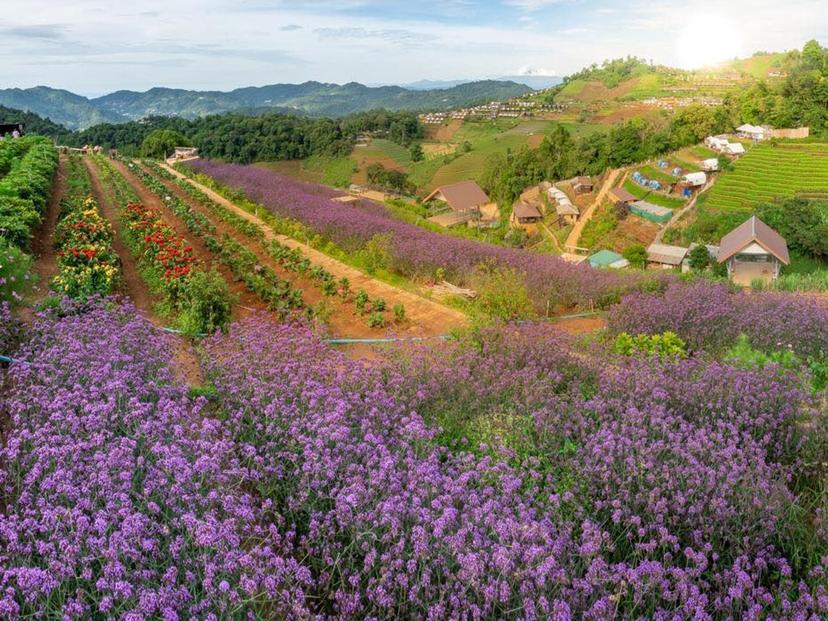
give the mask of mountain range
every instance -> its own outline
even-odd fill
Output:
[[[522,75],[504,76],[495,78],[495,81],[502,82],[513,82],[518,84],[522,84],[536,90],[546,89],[561,83],[564,79],[558,76],[538,75]],[[457,79],[459,80],[420,80],[415,82],[398,85],[409,90],[434,90],[450,88],[472,82],[471,80]]]
[[[450,109],[487,101],[507,99],[533,91],[529,86],[506,80],[485,80],[463,83],[441,88],[417,89],[394,86],[369,87],[355,82],[340,85],[310,81],[300,84],[278,84],[256,87],[244,87],[229,91],[202,91],[156,87],[144,92],[121,90],[97,98],[89,98],[64,90],[43,86],[24,89],[14,88],[0,89],[0,105],[32,112],[72,129],[83,129],[103,122],[122,123],[156,115],[190,118],[233,111],[246,112],[270,110],[289,111],[301,114],[335,117],[357,112],[381,108],[392,110],[431,110]]]

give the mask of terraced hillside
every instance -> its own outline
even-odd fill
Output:
[[[828,143],[784,143],[776,145],[762,145],[754,148],[734,164],[734,169],[723,174],[710,192],[706,205],[711,210],[749,209],[756,204],[782,197],[803,196],[810,198],[828,198]]]

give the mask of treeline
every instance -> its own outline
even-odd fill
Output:
[[[682,147],[700,142],[708,135],[733,130],[734,120],[726,107],[709,108],[701,105],[693,105],[680,110],[662,125],[638,118],[612,126],[609,130],[596,132],[576,139],[561,125],[555,125],[538,148],[533,150],[525,147],[518,151],[505,154],[494,154],[487,159],[480,181],[491,197],[503,205],[511,204],[525,188],[545,180],[565,179],[581,174],[595,175],[607,169],[643,161]]]
[[[15,124],[20,123],[24,124],[26,133],[46,136],[57,139],[71,133],[71,132],[61,125],[53,122],[49,118],[44,118],[34,113],[10,108],[0,105],[0,123],[5,124]]]
[[[154,117],[122,124],[100,124],[65,137],[66,143],[76,146],[91,144],[117,149],[126,154],[138,154],[149,135],[160,130],[174,131],[186,140],[188,146],[197,146],[203,157],[237,163],[247,163],[259,160],[303,159],[313,155],[343,156],[350,153],[357,137],[361,133],[380,135],[405,146],[424,134],[416,114],[409,112],[390,112],[381,110],[355,114],[340,119],[312,118],[297,115],[271,114],[248,116],[234,113],[208,116],[190,120],[177,117]]]
[[[564,78],[564,84],[576,80],[594,80],[599,81],[609,88],[613,88],[623,81],[640,74],[653,71],[654,67],[644,59],[633,56],[628,56],[624,58],[606,60],[601,64],[594,63],[583,69]]]
[[[726,98],[725,105],[733,108],[743,122],[758,124],[767,124],[777,127],[786,127],[809,126],[813,135],[828,132],[828,47],[823,47],[814,39],[805,44],[801,51],[795,50],[788,53],[782,64],[782,68],[787,74],[781,89],[770,86],[767,82],[761,81],[742,91]]]

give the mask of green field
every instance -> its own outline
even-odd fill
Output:
[[[640,186],[630,179],[628,179],[624,182],[623,187],[640,200],[645,200],[650,203],[672,209],[676,209],[681,207],[686,203],[685,199],[676,197],[672,197],[653,191],[647,189]]]
[[[405,147],[386,139],[373,139],[367,147],[361,147],[355,150],[355,155],[372,159],[379,160],[386,158],[390,158],[402,166],[408,166],[411,162],[411,158],[409,150]]]
[[[755,147],[734,163],[733,170],[722,173],[716,183],[711,189],[705,203],[706,208],[712,211],[718,210],[747,209],[758,203],[769,201],[779,197],[807,196],[813,198],[828,198],[828,143],[781,143],[777,146],[763,145]]]

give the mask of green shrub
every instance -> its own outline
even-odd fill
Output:
[[[386,303],[384,299],[380,298],[375,298],[371,303],[372,310],[376,312],[381,312],[385,311],[386,307]]]
[[[357,293],[355,299],[355,303],[357,310],[360,314],[364,313],[369,298],[368,293],[361,289]]]
[[[385,319],[381,312],[373,312],[369,315],[368,322],[368,326],[372,328],[381,328],[385,326]]]
[[[393,310],[396,322],[400,323],[404,322],[406,318],[406,314],[404,305],[400,303],[394,305]]]
[[[475,287],[478,294],[476,300],[477,308],[486,315],[491,318],[507,321],[531,318],[534,314],[534,309],[525,284],[523,275],[509,267],[500,267],[480,266],[476,272],[474,279]]]
[[[20,301],[30,283],[30,277],[29,273],[32,263],[32,258],[0,236],[0,302],[6,302],[13,304]]]
[[[366,244],[364,248],[360,251],[359,255],[366,271],[372,275],[378,271],[389,267],[391,260],[391,234],[375,234]]]
[[[214,268],[210,271],[195,271],[187,281],[179,305],[180,314],[179,319],[180,329],[188,334],[211,334],[217,330],[223,330],[229,321],[231,316],[233,306],[237,300],[236,296],[231,292],[225,280]]]
[[[673,358],[685,358],[687,354],[686,343],[676,334],[670,331],[659,334],[652,335],[642,334],[633,336],[626,332],[619,333],[612,344],[614,353],[625,356],[641,355],[656,356],[662,359]]]

